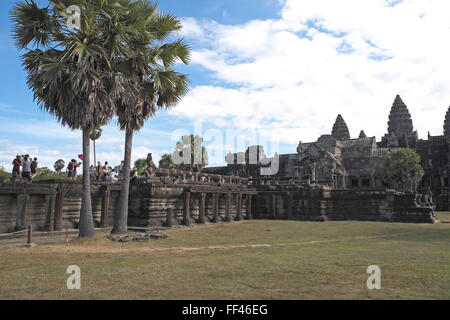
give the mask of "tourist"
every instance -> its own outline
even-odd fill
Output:
[[[82,162],[77,163],[75,159],[73,159],[74,163],[73,170],[74,171],[73,174],[73,179],[71,179],[75,181],[78,175],[77,170],[77,168],[81,166]]]
[[[121,164],[119,166],[119,176],[122,176],[123,174],[123,170],[125,162],[123,161],[121,161]]]
[[[115,171],[116,170],[111,170],[109,174],[108,179],[109,181],[116,182],[118,181],[117,174]]]
[[[74,173],[76,160],[74,159],[72,159],[69,163],[67,168],[68,178],[70,180],[74,180]]]
[[[15,159],[13,160],[12,165],[13,163],[13,168],[11,180],[14,183],[16,179],[16,178],[20,177],[21,174],[20,169],[21,165],[22,167],[22,161],[20,155],[17,155]]]
[[[95,180],[95,170],[94,165],[91,165],[89,169],[89,173],[90,177],[91,180]]]
[[[103,176],[103,167],[100,161],[98,161],[97,168],[97,180],[101,180]]]
[[[252,178],[253,180],[252,176],[250,176],[248,181],[248,185],[251,186],[253,185],[253,181]]]
[[[102,180],[107,180],[108,175],[109,177],[109,172],[108,163],[106,160],[105,163],[103,167],[103,171]]]
[[[28,179],[28,181],[30,181],[32,180],[31,173],[31,161],[29,157],[29,155],[25,155],[22,165],[23,169],[22,170],[22,177]]]
[[[138,177],[138,170],[137,172],[136,167],[133,167],[133,168],[130,174],[131,178],[130,177],[130,182],[135,181]]]
[[[34,178],[37,174],[38,163],[38,159],[35,157],[33,161],[31,163],[31,177]]]

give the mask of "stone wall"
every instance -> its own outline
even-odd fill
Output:
[[[334,190],[325,187],[311,188],[304,188],[285,186],[281,187],[269,186],[258,188],[256,217],[266,219],[286,219],[316,221],[342,221],[347,220],[370,221],[410,222],[431,223],[435,222],[433,207],[420,206],[415,203],[415,196],[398,193],[393,190],[383,189],[349,190]]]
[[[143,227],[167,225],[168,208],[172,209],[171,225],[241,220],[242,219],[284,219],[318,221],[347,220],[412,222],[431,223],[435,221],[432,207],[419,206],[415,201],[415,196],[384,189],[346,190],[334,190],[327,187],[304,187],[297,185],[280,186],[260,185],[250,188],[244,183],[222,183],[193,181],[184,183],[156,178],[139,180],[131,184],[129,204],[129,226]],[[34,230],[58,230],[78,227],[82,186],[80,182],[70,181],[45,181],[29,184],[13,185],[9,183],[0,184],[0,233],[22,230],[31,223]],[[120,192],[120,185],[106,182],[92,181],[91,191],[94,222],[96,227],[105,227],[112,226],[114,222],[114,214]]]
[[[164,182],[159,179],[142,179],[130,184],[129,213],[128,225],[138,227],[161,226],[165,225],[168,208],[173,208],[173,224],[186,224],[186,219],[191,223],[216,222],[238,220],[247,218],[247,198],[255,192],[242,184],[204,182],[176,183],[172,181]],[[78,227],[81,204],[82,186],[80,182],[72,181],[41,181],[30,184],[26,183],[13,185],[9,183],[0,184],[0,234],[24,229],[31,224],[34,230],[50,231]],[[121,188],[120,184],[116,184],[100,181],[92,181],[91,186],[92,207],[95,227],[111,227],[114,223],[114,216]],[[186,195],[189,195],[188,216],[186,212]]]

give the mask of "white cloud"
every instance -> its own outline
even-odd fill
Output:
[[[192,119],[202,119],[222,128],[230,127],[262,129],[272,127],[279,135],[280,141],[295,145],[298,140],[313,141],[321,134],[330,132],[337,114],[341,113],[346,121],[352,136],[356,138],[362,128],[368,135],[376,135],[378,140],[386,131],[389,111],[396,94],[400,94],[410,110],[415,128],[424,139],[428,130],[435,135],[442,134],[442,125],[447,107],[450,103],[450,60],[450,21],[447,16],[450,11],[450,2],[446,0],[413,0],[395,1],[373,0],[364,1],[356,0],[337,1],[333,0],[286,0],[282,8],[279,19],[263,20],[253,20],[241,25],[221,25],[213,21],[198,21],[192,18],[184,19],[185,29],[182,34],[194,44],[193,63],[201,65],[212,73],[223,85],[196,86],[171,114]]]

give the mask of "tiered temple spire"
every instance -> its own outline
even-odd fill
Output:
[[[337,140],[345,140],[350,139],[350,136],[348,128],[341,114],[338,114],[338,115],[332,129],[332,136]]]
[[[409,137],[413,132],[413,125],[411,117],[407,107],[399,95],[397,95],[391,109],[389,117],[388,126],[388,132],[390,135],[394,134],[397,138],[404,137]]]
[[[364,131],[362,129],[359,135],[359,138],[366,138],[367,137]]]
[[[450,136],[450,107],[449,107],[446,114],[444,122],[444,135],[446,136]]]

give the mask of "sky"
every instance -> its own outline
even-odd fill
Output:
[[[189,92],[175,108],[157,113],[134,138],[133,161],[151,152],[156,164],[163,153],[170,153],[182,134],[195,133],[204,136],[211,166],[224,165],[226,152],[244,151],[248,144],[264,144],[267,153],[295,153],[298,142],[314,142],[322,134],[330,134],[337,115],[341,114],[347,123],[352,138],[357,138],[361,129],[378,140],[386,133],[389,112],[396,95],[400,95],[411,113],[414,127],[420,138],[426,139],[428,131],[433,135],[443,135],[443,122],[450,103],[450,18],[450,1],[445,0],[215,0],[161,0],[158,10],[175,14],[183,22],[183,29],[177,36],[185,39],[192,51],[192,61],[188,66],[176,65],[177,71],[188,74],[191,83]],[[28,154],[39,159],[41,166],[52,167],[57,159],[71,160],[81,153],[81,132],[62,127],[54,117],[40,110],[26,84],[26,76],[20,62],[20,54],[11,37],[12,24],[8,13],[17,0],[1,0],[0,6],[0,165],[9,170],[16,154]],[[97,159],[117,165],[123,157],[124,134],[113,119],[103,130],[103,135],[97,142]]]

